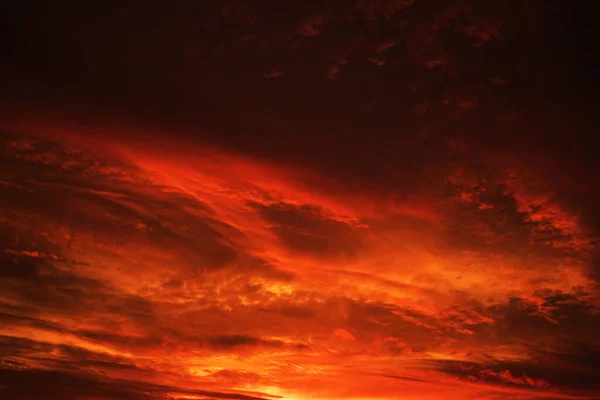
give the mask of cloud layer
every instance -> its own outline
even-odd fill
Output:
[[[440,164],[427,185],[411,187],[412,195],[405,198],[324,182],[329,179],[303,170],[214,150],[195,148],[199,157],[162,155],[160,148],[136,151],[125,142],[111,142],[99,153],[81,143],[40,134],[36,136],[6,135],[2,143],[2,219],[1,290],[2,390],[16,398],[57,390],[56,398],[95,396],[99,398],[279,398],[292,399],[393,398],[399,390],[409,399],[437,398],[441,393],[452,393],[453,398],[585,398],[598,389],[596,358],[600,345],[594,331],[600,324],[593,258],[598,249],[593,232],[581,222],[581,216],[531,171],[496,163],[474,169],[468,165]],[[39,381],[34,390],[25,382]]]
[[[128,1],[111,4],[65,0],[49,6],[22,0],[0,15],[3,44],[0,48],[0,355],[0,398],[112,399],[413,400],[595,399],[600,397],[600,211],[596,85],[599,76],[593,66],[595,14],[582,3],[570,8],[563,1],[455,0],[352,0],[290,3],[277,0],[178,1],[178,7]]]

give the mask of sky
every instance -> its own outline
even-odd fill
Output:
[[[596,16],[586,2],[518,0],[474,0],[186,1],[56,1],[49,3],[24,0],[9,3],[1,14],[0,115],[0,399],[130,400],[417,400],[600,399],[600,171],[595,59]]]

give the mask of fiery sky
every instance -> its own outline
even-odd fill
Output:
[[[568,8],[567,2],[502,0],[484,1],[364,0],[312,2],[242,1],[158,2],[18,2],[2,18],[3,34],[0,158],[0,399],[52,399],[409,400],[600,399],[600,166],[596,155],[598,111],[594,107],[590,10]]]

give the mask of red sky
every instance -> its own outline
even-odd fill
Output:
[[[183,2],[179,9],[151,2],[108,5],[60,2],[50,11],[32,2],[14,6],[7,20],[9,50],[4,53],[0,170],[0,397],[10,399],[222,399],[255,400],[600,399],[599,192],[593,129],[598,114],[592,108],[587,55],[573,56],[590,44],[585,17],[562,4],[513,1],[465,2],[369,1],[314,4],[229,1],[205,5]],[[581,19],[579,24],[564,20],[567,11]],[[572,33],[561,36],[554,31],[557,25]]]

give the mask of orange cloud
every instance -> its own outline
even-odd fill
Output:
[[[395,399],[400,391],[406,399],[451,398],[455,399],[544,398],[585,398],[597,373],[586,353],[563,339],[568,336],[589,345],[588,354],[598,351],[589,327],[599,323],[586,250],[594,246],[580,226],[579,219],[542,187],[515,183],[504,170],[471,169],[466,163],[456,171],[442,170],[425,187],[415,186],[410,195],[401,196],[331,181],[306,166],[282,164],[198,145],[187,149],[165,142],[136,147],[135,142],[106,136],[100,152],[91,141],[70,139],[43,132],[37,137],[14,136],[3,141],[2,162],[11,173],[1,187],[3,227],[0,282],[0,338],[2,349],[0,392],[12,397],[32,395],[52,387],[70,387],[74,393],[98,393],[99,398],[123,398],[326,399]],[[556,229],[552,242],[564,239],[565,246],[549,246],[539,239],[544,223]],[[35,389],[24,384],[31,379],[47,382]],[[583,381],[565,372],[574,364]]]

